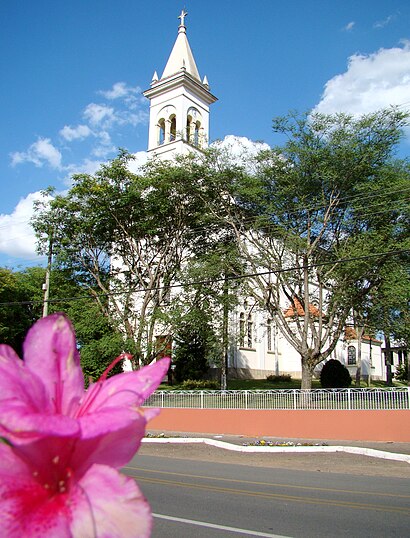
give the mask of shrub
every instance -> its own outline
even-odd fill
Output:
[[[345,388],[350,386],[352,381],[351,377],[347,368],[339,360],[331,359],[325,363],[321,371],[320,378],[321,386],[324,388]]]
[[[220,388],[218,383],[217,381],[209,380],[195,380],[189,379],[184,381],[183,381],[180,386],[181,391],[182,390],[193,390],[198,389],[202,390],[209,389],[216,390]]]
[[[176,382],[180,383],[186,380],[202,380],[208,372],[209,368],[209,364],[213,362],[216,338],[215,333],[210,322],[207,318],[206,313],[193,309],[184,320],[180,322],[175,337],[175,345],[173,355],[173,359],[175,366],[175,376]]]
[[[406,363],[402,363],[397,366],[396,365],[396,370],[394,374],[395,379],[399,381],[406,382],[408,381],[408,366]]]
[[[272,383],[291,382],[292,380],[291,375],[287,374],[283,374],[279,375],[271,374],[266,377],[267,381],[271,382]]]

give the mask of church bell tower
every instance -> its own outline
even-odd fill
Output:
[[[186,34],[185,18],[188,14],[183,10],[179,16],[180,22],[177,38],[160,80],[155,72],[151,83],[151,87],[142,94],[150,100],[150,109],[148,153],[152,155],[157,155],[164,159],[173,159],[176,155],[204,149],[208,146],[209,136],[209,106],[218,99],[210,93],[208,81],[206,76],[201,80]]]

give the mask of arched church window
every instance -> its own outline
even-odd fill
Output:
[[[186,129],[186,139],[189,143],[190,139],[190,132],[191,128],[192,116],[190,115],[187,116]]]
[[[195,124],[194,137],[193,144],[198,147],[199,147],[200,143],[200,123],[198,120]]]
[[[174,115],[170,117],[170,141],[174,141],[176,138],[176,116]]]
[[[253,322],[252,317],[253,316],[249,315],[247,321],[247,346],[248,348],[252,348],[253,346]]]
[[[245,316],[243,312],[240,314],[239,327],[239,344],[241,348],[245,347]]]
[[[165,121],[164,119],[160,119],[158,123],[158,145],[160,145],[164,144],[165,140]]]
[[[251,349],[253,346],[253,321],[250,313],[247,317],[243,312],[240,314],[239,325],[239,344],[241,348],[246,348]]]
[[[348,359],[348,365],[356,365],[356,350],[355,346],[350,345],[347,349]]]

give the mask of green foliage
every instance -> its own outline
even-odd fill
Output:
[[[274,130],[287,138],[285,145],[261,153],[253,163],[250,158],[246,168],[223,170],[210,178],[208,195],[214,214],[220,216],[221,226],[230,223],[235,232],[240,259],[250,277],[246,280],[246,295],[270,314],[287,340],[302,357],[303,388],[309,388],[315,366],[331,355],[353,307],[362,304],[380,284],[380,270],[390,256],[386,252],[404,248],[409,219],[408,187],[410,176],[409,164],[393,158],[409,116],[395,108],[356,118],[342,114],[329,115],[315,114],[304,115],[292,114],[274,120]],[[287,318],[283,313],[283,297],[294,309],[296,315]],[[395,263],[400,265],[400,259],[395,256]],[[311,305],[316,306],[313,314]]]
[[[402,363],[397,366],[396,365],[396,370],[394,376],[396,380],[400,381],[405,383],[409,381],[408,372],[408,363],[406,362],[407,363]]]
[[[65,312],[73,323],[81,356],[81,361],[86,381],[90,376],[94,381],[100,376],[113,360],[117,356],[123,351],[135,353],[135,347],[133,343],[124,341],[124,337],[110,325],[108,318],[103,315],[99,307],[93,300],[88,290],[78,284],[72,272],[54,267],[51,272],[50,285],[50,297],[49,312]],[[39,267],[33,267],[20,271],[13,272],[6,269],[0,268],[0,302],[10,301],[10,305],[0,305],[0,342],[11,345],[22,357],[22,344],[29,328],[42,316],[43,296],[42,285],[45,279],[45,268]],[[121,371],[120,363],[108,375],[112,375]]]
[[[22,345],[27,332],[33,323],[41,316],[42,306],[42,286],[45,276],[45,268],[34,267],[19,271],[14,272],[8,269],[0,268],[0,303],[7,303],[5,304],[0,304],[0,342],[9,345],[14,348],[19,355],[22,356]]]
[[[209,365],[217,356],[218,347],[215,333],[208,317],[209,313],[204,310],[198,309],[193,309],[183,316],[176,328],[176,332],[174,336],[175,344],[175,348],[173,354],[173,359],[175,366],[175,379],[179,383],[185,380],[201,380],[209,369]]]
[[[292,379],[291,375],[287,374],[277,375],[271,374],[266,377],[266,380],[271,383],[291,383]]]
[[[320,381],[322,388],[346,388],[350,386],[352,381],[350,374],[347,368],[339,361],[334,359],[330,359],[330,360],[326,362],[321,371],[320,376]]]
[[[183,390],[205,390],[207,389],[212,390],[216,390],[220,389],[218,381],[206,380],[200,380],[186,379],[179,385],[178,389]]]
[[[166,334],[172,329],[163,325],[167,318],[171,285],[179,275],[181,269],[194,250],[204,248],[208,235],[203,228],[203,203],[194,185],[201,180],[200,172],[189,157],[173,164],[151,160],[140,175],[130,172],[129,165],[133,156],[122,150],[117,158],[102,167],[93,175],[82,174],[73,177],[73,186],[65,196],[56,196],[50,203],[48,198],[39,206],[33,223],[40,241],[40,251],[44,252],[48,247],[40,238],[52,235],[55,262],[60,269],[67,269],[75,276],[77,283],[92,294],[103,315],[109,318],[111,326],[124,332],[127,338],[134,341],[140,351],[143,362],[150,362],[155,345],[156,325]],[[101,295],[115,297],[110,302],[100,300]],[[114,257],[118,263],[109,264]]]

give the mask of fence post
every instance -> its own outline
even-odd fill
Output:
[[[296,411],[297,408],[296,395],[296,391],[297,390],[293,389],[293,406]]]
[[[161,391],[161,408],[164,408],[164,393],[165,392]]]
[[[247,411],[248,407],[248,390],[245,390],[245,408]]]
[[[201,409],[205,408],[204,407],[204,393],[202,389],[200,395]]]
[[[351,410],[351,390],[350,388],[346,389],[348,390],[348,410]]]
[[[410,386],[407,387],[408,399],[408,407],[410,410]]]

